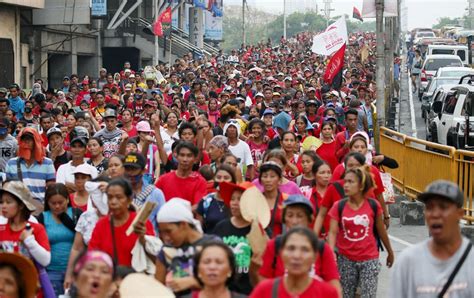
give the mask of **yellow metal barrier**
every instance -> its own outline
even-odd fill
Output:
[[[384,168],[384,170],[392,175],[392,181],[395,187],[404,193],[404,177],[403,166],[405,158],[405,135],[391,130],[381,126],[380,133],[380,148],[382,153],[396,160],[400,164],[399,168],[395,169]]]
[[[392,158],[396,159],[399,164],[399,169],[386,169],[392,176],[394,185],[404,194],[410,198],[415,199],[417,195],[423,191],[428,184],[435,180],[442,179],[452,181],[458,184],[465,196],[464,208],[465,212],[464,218],[470,223],[474,221],[474,152],[461,150],[456,150],[454,147],[442,145],[410,137],[383,127],[380,130],[380,146],[381,152]]]
[[[457,182],[460,187],[463,191],[465,196],[464,206],[465,214],[465,219],[470,223],[474,221],[474,205],[473,201],[474,193],[474,152],[461,150],[457,150],[455,156],[455,162],[457,178]]]
[[[405,161],[403,165],[405,184],[405,192],[409,197],[414,198],[425,189],[426,186],[434,180],[441,179],[449,180],[455,182],[456,178],[454,159],[455,151],[453,147],[436,144],[422,140],[407,136],[405,139]],[[436,150],[436,152],[428,150],[426,149],[428,148]]]

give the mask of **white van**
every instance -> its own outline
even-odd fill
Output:
[[[466,45],[428,45],[427,51],[427,55],[455,55],[459,56],[464,65],[468,66],[469,62],[468,49]]]

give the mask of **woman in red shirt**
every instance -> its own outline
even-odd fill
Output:
[[[315,234],[307,228],[303,227],[295,227],[283,236],[281,243],[281,255],[286,273],[283,277],[266,280],[258,284],[249,297],[252,298],[269,298],[278,296],[280,298],[288,298],[292,297],[307,298],[323,297],[327,298],[334,297],[339,297],[336,288],[329,284],[311,276],[310,273],[315,262],[318,256],[318,240]]]
[[[314,211],[309,201],[303,195],[291,195],[285,200],[283,212],[283,221],[289,230],[296,227],[309,227],[313,220]],[[262,257],[262,265],[259,269],[252,266],[252,276],[257,269],[259,275],[253,279],[261,281],[263,279],[279,277],[283,276],[285,271],[284,265],[280,255],[282,234],[268,242]],[[330,283],[340,291],[341,287],[339,280],[339,275],[334,255],[328,244],[323,241],[321,241],[318,250],[319,253],[314,264],[314,271],[310,274],[319,276],[325,281]]]
[[[336,143],[334,137],[334,124],[328,121],[324,121],[321,127],[321,135],[320,137],[323,143],[316,151],[320,158],[327,162],[331,168],[333,172],[338,164],[338,161],[335,155],[336,149]]]
[[[284,199],[284,195],[278,190],[282,176],[282,170],[280,166],[275,162],[267,161],[260,168],[259,181],[263,187],[263,194],[265,197],[271,211],[271,218],[270,223],[266,230],[269,237],[272,238],[282,233],[282,206]]]
[[[371,198],[365,198],[368,191],[375,186],[368,166],[347,170],[344,177],[344,192],[349,197],[334,204],[329,212],[331,219],[329,235],[329,243],[333,250],[336,246],[338,250],[338,265],[344,297],[355,297],[357,287],[361,287],[362,297],[376,297],[378,274],[380,270],[378,243],[378,236],[383,243],[388,253],[386,264],[390,269],[394,260],[394,254],[383,222],[382,209],[378,201]]]
[[[50,245],[45,229],[41,224],[29,222],[30,215],[36,209],[30,192],[23,182],[17,181],[10,181],[3,184],[0,194],[0,202],[2,214],[7,220],[7,223],[0,225],[0,251],[20,253],[44,267],[48,266],[51,260]]]
[[[126,231],[132,223],[137,213],[131,211],[133,190],[129,182],[123,178],[116,178],[109,183],[106,191],[108,199],[109,216],[102,217],[97,223],[92,234],[88,249],[91,250],[100,250],[105,252],[112,256],[116,264],[131,267],[132,255],[132,250],[138,240],[141,244],[145,244],[145,235],[154,235],[153,227],[151,223],[148,219],[145,224],[138,222],[134,225],[134,232],[127,236]]]

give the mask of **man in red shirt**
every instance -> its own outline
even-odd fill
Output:
[[[340,132],[336,135],[336,157],[340,163],[349,152],[349,145],[351,136],[357,131],[358,121],[358,114],[357,110],[350,109],[345,113],[346,131]]]
[[[206,189],[207,185],[205,179],[198,173],[193,171],[193,165],[197,160],[199,153],[198,147],[189,142],[184,141],[176,146],[176,158],[178,162],[177,170],[161,176],[156,184],[157,187],[163,191],[166,201],[176,197],[184,199],[190,202],[193,206],[198,204],[201,199],[206,195]]]

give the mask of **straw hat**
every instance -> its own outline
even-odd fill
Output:
[[[319,139],[313,136],[309,136],[307,137],[306,137],[302,144],[302,149],[306,151],[307,150],[317,150],[323,144],[322,140]]]
[[[33,264],[31,260],[18,253],[8,253],[2,252],[0,255],[0,264],[10,264],[14,267],[20,272],[20,276],[23,280],[23,285],[26,296],[24,297],[29,298],[36,297],[36,294],[38,282],[38,274],[34,264]]]
[[[120,286],[119,292],[121,297],[125,298],[129,297],[130,298],[140,297],[142,298],[151,297],[170,298],[174,298],[175,296],[171,290],[158,281],[152,276],[147,275],[142,273],[134,273],[126,276],[122,282]]]
[[[269,240],[268,236],[263,228],[258,221],[253,221],[251,225],[251,229],[249,233],[247,234],[246,238],[247,238],[252,249],[252,252],[258,254],[263,254],[266,248],[267,244]]]
[[[255,187],[251,187],[244,191],[240,199],[240,209],[242,216],[246,221],[251,222],[255,219],[259,222],[264,229],[270,224],[271,216],[270,209],[266,200],[263,194]]]

